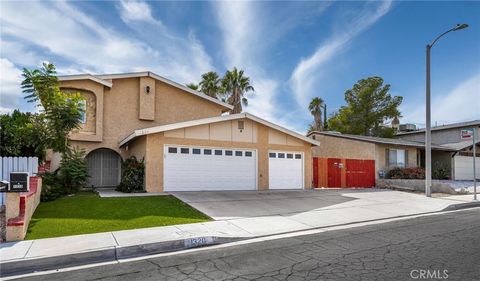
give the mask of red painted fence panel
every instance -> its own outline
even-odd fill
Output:
[[[341,159],[337,158],[328,158],[328,187],[341,187],[341,176],[342,170],[341,163]]]
[[[314,187],[367,187],[375,187],[375,160],[342,159],[336,158],[321,158],[313,157],[313,183]]]
[[[346,159],[346,177],[347,187],[375,187],[375,160],[364,160],[350,159]]]
[[[313,170],[314,186],[315,188],[319,187],[319,170],[318,163],[319,159],[317,157],[313,157]]]

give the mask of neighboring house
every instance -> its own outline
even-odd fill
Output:
[[[251,190],[311,188],[312,178],[312,167],[311,147],[319,144],[318,142],[272,123],[246,113],[231,115],[226,114],[232,107],[225,103],[150,72],[107,75],[76,75],[59,77],[61,90],[79,92],[85,99],[85,113],[80,130],[70,133],[70,144],[86,149],[90,176],[89,185],[97,187],[114,187],[119,184],[121,173],[121,160],[133,156],[145,160],[145,188],[149,192],[200,190]]]
[[[464,122],[432,127],[431,131],[432,143],[444,147],[449,148],[455,152],[451,153],[439,153],[432,152],[432,165],[442,166],[448,168],[453,179],[460,180],[473,180],[473,144],[472,140],[461,140],[461,133],[462,130],[475,128],[476,134],[477,170],[477,177],[480,177],[480,120],[473,120],[475,121]],[[425,143],[425,129],[413,130],[415,131],[401,132],[397,133],[395,137],[397,139],[421,142]],[[423,149],[421,152],[421,165],[424,166],[425,155]]]
[[[312,152],[314,168],[314,187],[370,187],[375,186],[375,179],[382,176],[391,169],[395,167],[418,167],[421,163],[420,151],[424,148],[424,144],[419,142],[396,139],[374,137],[355,135],[343,134],[336,132],[314,132],[309,133],[307,136],[320,142],[322,146],[312,147]],[[439,146],[434,146],[431,148],[435,151],[450,153],[452,149]]]

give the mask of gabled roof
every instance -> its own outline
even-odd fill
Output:
[[[252,120],[264,125],[272,128],[294,137],[302,140],[313,145],[320,145],[320,142],[304,136],[295,132],[270,122],[248,113],[240,113],[238,114],[234,114],[208,118],[201,119],[164,125],[148,128],[136,130],[131,134],[121,141],[119,144],[120,147],[125,145],[132,140],[140,136],[162,132],[184,128],[201,125],[221,122],[231,120],[244,119],[244,118]]]
[[[379,144],[393,145],[410,146],[408,147],[424,148],[425,144],[421,142],[404,140],[402,139],[398,139],[386,138],[367,136],[358,135],[344,134],[337,132],[325,132],[313,131],[306,136],[317,135],[322,135],[327,136],[347,139],[367,142]],[[452,151],[456,151],[454,149],[440,145],[432,145],[432,149],[441,150]]]
[[[459,128],[473,126],[480,126],[480,120],[473,120],[473,121],[454,123],[445,125],[437,126],[431,128],[431,131],[437,131],[455,128]],[[407,132],[399,132],[395,135],[398,136],[412,134],[423,133],[425,132],[425,128],[424,128],[416,130]]]
[[[88,74],[70,75],[58,76],[59,81],[64,81],[79,80],[88,79],[104,85],[110,88],[112,87],[112,82],[106,80],[127,78],[146,77],[150,77],[182,90],[186,92],[207,100],[222,106],[226,109],[229,110],[233,109],[233,106],[219,100],[211,97],[203,93],[196,91],[176,82],[149,71],[144,72],[125,73],[113,74],[108,74],[94,75]]]
[[[95,82],[103,85],[110,88],[112,87],[112,83],[108,81],[102,79],[96,76],[94,76],[90,74],[80,74],[78,75],[68,75],[58,76],[58,80],[61,81],[83,80],[91,80]]]
[[[201,92],[192,89],[181,84],[171,80],[149,71],[144,72],[123,73],[117,74],[109,74],[95,75],[98,77],[104,79],[120,79],[125,78],[146,77],[150,77],[185,91],[189,93],[210,101],[220,105],[224,107],[229,110],[233,109],[233,106],[217,99],[209,96]]]

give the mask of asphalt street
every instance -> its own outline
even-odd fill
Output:
[[[463,211],[333,231],[310,235],[299,236],[218,249],[214,249],[164,257],[152,258],[144,260],[25,278],[24,280],[370,280],[480,280],[480,208]]]

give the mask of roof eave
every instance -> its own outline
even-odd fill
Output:
[[[103,74],[97,76],[107,79],[118,79],[125,78],[146,77],[150,77],[163,82],[170,85],[183,90],[199,97],[205,99],[222,106],[226,109],[223,112],[233,109],[233,106],[219,100],[211,97],[203,93],[196,91],[185,86],[172,80],[168,79],[150,71],[146,71],[142,72],[123,73],[117,74]]]
[[[68,75],[58,76],[58,80],[61,81],[65,81],[84,80],[90,80],[103,85],[109,88],[113,87],[112,86],[112,83],[103,79],[97,77],[90,74],[83,74],[79,75]]]
[[[178,129],[195,126],[214,123],[245,118],[252,120],[292,136],[297,138],[312,145],[319,146],[320,142],[307,137],[277,125],[253,115],[246,113],[239,113],[230,115],[214,117],[189,121],[170,124],[164,125],[148,128],[136,130],[131,134],[121,141],[119,142],[119,146],[121,147],[127,144],[134,139],[140,136],[168,131]]]

